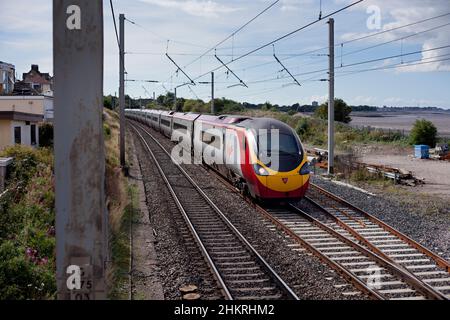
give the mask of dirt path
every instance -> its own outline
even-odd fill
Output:
[[[127,132],[128,155],[131,155],[130,164],[130,176],[129,181],[137,187],[140,210],[133,216],[132,227],[131,248],[132,253],[131,276],[131,282],[132,286],[131,299],[138,300],[163,300],[164,297],[162,285],[158,276],[158,271],[157,256],[154,245],[155,239],[149,218],[149,214],[146,202],[146,197],[140,168],[133,139],[131,133]]]
[[[411,171],[417,178],[425,179],[425,185],[415,187],[418,192],[419,192],[443,196],[446,198],[450,199],[450,162],[433,160],[419,159],[414,158],[410,155],[405,154],[403,155],[396,155],[373,153],[364,155],[361,159],[365,163],[385,165]]]

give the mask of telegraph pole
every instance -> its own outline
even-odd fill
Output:
[[[174,105],[173,110],[176,111],[177,111],[177,87],[175,87],[174,90]]]
[[[56,256],[57,298],[61,300],[83,300],[106,299],[105,276],[105,264],[108,255],[107,214],[105,203],[105,163],[102,121],[103,103],[103,8],[102,1],[83,0],[53,0],[53,51],[55,82],[54,95],[55,107],[55,144],[54,148],[55,160]]]
[[[214,91],[214,72],[211,72],[211,113],[214,114],[215,114],[215,110]]]
[[[329,91],[328,114],[328,174],[330,175],[334,174],[334,19],[330,18],[328,22],[329,26]]]
[[[120,14],[119,17],[120,40],[119,47],[119,71],[120,75],[119,76],[120,85],[119,94],[119,109],[120,131],[119,143],[120,147],[120,164],[123,169],[126,165],[125,160],[125,117],[124,113],[125,105],[125,65],[125,44],[124,40],[125,36],[124,32],[125,16],[124,14]]]

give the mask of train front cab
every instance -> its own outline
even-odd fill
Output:
[[[266,200],[293,200],[303,198],[309,185],[309,169],[306,155],[302,147],[300,140],[294,131],[286,125],[277,121],[269,120],[270,124],[261,125],[261,127],[265,126],[279,129],[279,153],[263,150],[258,142],[258,134],[256,130],[252,129],[247,129],[246,133],[247,143],[246,149],[247,157],[245,167],[246,178],[250,194],[256,198]],[[262,154],[268,154],[274,157],[279,156],[278,161],[266,163],[262,159]],[[264,119],[257,121],[264,121]]]

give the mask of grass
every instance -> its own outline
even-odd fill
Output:
[[[118,142],[119,140],[119,118],[117,113],[104,108],[104,125],[103,123],[105,141],[106,171],[106,184],[107,204],[109,213],[111,258],[112,262],[108,271],[107,280],[109,284],[109,296],[113,299],[128,299],[129,290],[132,290],[128,286],[128,278],[130,255],[129,244],[130,222],[137,207],[137,192],[134,186],[129,185],[127,179],[123,174],[120,166]]]
[[[128,299],[131,288],[129,288],[129,277],[131,253],[130,250],[130,240],[131,224],[138,209],[138,204],[137,187],[129,185],[128,190],[128,195],[131,201],[129,203],[125,208],[120,220],[117,225],[120,227],[112,233],[111,244],[111,249],[113,266],[112,271],[112,285],[109,294],[110,299],[119,300],[124,300]]]

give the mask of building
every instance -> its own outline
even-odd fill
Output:
[[[311,105],[313,106],[311,107],[318,107],[319,105],[320,104],[316,101],[312,101]]]
[[[40,73],[38,65],[31,65],[31,69],[28,73],[23,73],[23,78],[22,82],[27,85],[33,90],[39,94],[48,95],[53,95],[53,77],[51,77],[49,73]]]
[[[53,98],[46,96],[0,96],[0,151],[7,146],[16,144],[20,144],[39,147],[39,125],[44,121],[53,121]]]
[[[13,90],[14,90],[15,76],[15,66],[11,64],[0,61],[0,94],[12,94]]]

